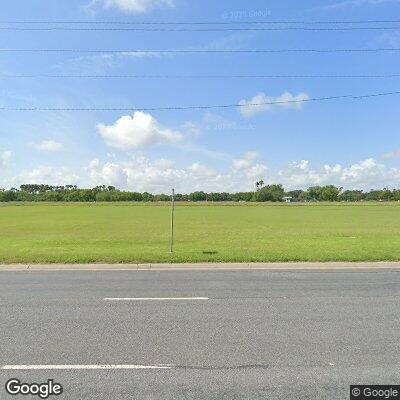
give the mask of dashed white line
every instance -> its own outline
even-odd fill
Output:
[[[127,365],[121,364],[111,365],[113,364],[108,365],[104,364],[105,365],[7,365],[1,366],[0,370],[66,370],[144,370],[171,369],[175,366],[171,365],[162,365],[164,364],[156,365]]]
[[[211,299],[207,297],[189,297],[187,298],[104,298],[104,301],[206,301]]]

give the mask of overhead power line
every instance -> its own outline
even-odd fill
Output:
[[[235,104],[206,105],[184,106],[149,107],[144,108],[130,107],[90,107],[86,108],[80,107],[73,108],[59,107],[0,107],[0,111],[118,111],[129,112],[140,111],[144,112],[159,111],[171,111],[203,109],[221,109],[247,107],[254,107],[267,106],[316,102],[344,99],[358,100],[386,96],[399,95],[400,91],[394,91],[390,92],[385,92],[360,95],[344,95],[320,97],[296,100],[274,101],[257,103]]]
[[[288,78],[320,79],[381,79],[400,78],[400,74],[374,74],[370,75],[366,74],[353,75],[333,74],[324,75],[324,74],[311,75],[307,74],[285,75],[251,75],[247,74],[225,75],[142,75],[125,74],[113,75],[102,75],[80,74],[25,74],[15,75],[8,74],[4,75],[0,75],[0,79],[17,78],[15,79],[26,78],[38,78],[65,79],[63,78],[72,79],[290,79]]]
[[[52,20],[4,20],[0,21],[1,24],[18,25],[40,24],[41,25],[47,24],[80,25],[80,24],[87,25],[251,25],[288,24],[318,25],[345,24],[369,24],[374,23],[378,24],[393,23],[400,23],[400,19],[393,19],[389,20],[329,20],[325,21],[289,20],[239,21],[157,21],[120,21],[116,20],[100,21]]]
[[[115,50],[105,49],[101,50],[91,49],[6,49],[2,48],[0,52],[6,52],[15,53],[19,52],[34,53],[87,53],[92,54],[96,53],[123,54],[194,54],[221,54],[225,53],[228,54],[275,53],[366,53],[389,52],[399,52],[400,48],[382,48],[358,49],[354,48],[342,49],[264,49],[224,50],[199,49],[185,50],[157,50],[135,49]]]
[[[363,26],[349,27],[345,26],[335,27],[306,27],[302,26],[290,27],[251,27],[237,28],[233,27],[217,28],[136,28],[118,28],[114,27],[110,28],[100,28],[86,27],[82,28],[68,27],[18,27],[0,27],[0,31],[86,31],[115,32],[119,31],[126,32],[216,32],[239,31],[349,31],[372,30],[400,30],[400,26]]]

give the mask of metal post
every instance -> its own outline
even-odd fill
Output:
[[[174,251],[174,222],[175,204],[175,191],[176,190],[172,189],[171,206],[171,229],[170,248],[170,253],[173,253]]]

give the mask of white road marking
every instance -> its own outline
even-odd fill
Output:
[[[104,298],[104,301],[194,301],[192,300],[200,301],[198,300],[203,301],[210,300],[210,298],[206,297],[192,297],[188,298]]]
[[[150,366],[142,365],[6,365],[0,367],[1,370],[126,370],[161,369],[171,369],[175,366],[171,365],[161,365],[148,365]]]

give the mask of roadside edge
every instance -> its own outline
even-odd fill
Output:
[[[284,263],[280,262],[278,263],[194,263],[181,264],[165,263],[159,264],[155,263],[135,264],[8,264],[0,265],[0,272],[21,271],[122,271],[213,271],[236,270],[267,270],[272,271],[295,270],[347,270],[351,269],[362,270],[375,270],[400,269],[400,262],[290,262]]]

